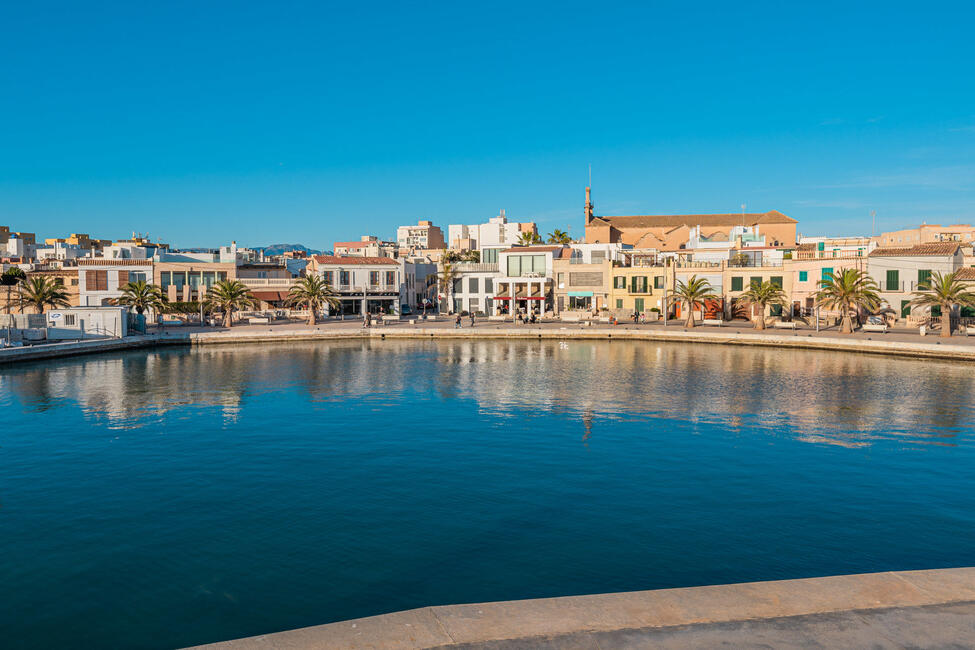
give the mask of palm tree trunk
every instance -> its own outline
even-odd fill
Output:
[[[951,316],[952,312],[951,305],[941,304],[942,315],[942,319],[940,337],[951,337]]]
[[[316,325],[316,315],[313,303],[310,300],[308,304],[309,311],[309,315],[308,324],[312,326]]]
[[[685,324],[686,328],[693,328],[695,325],[694,316],[693,305],[689,305],[688,312],[687,320]]]
[[[841,333],[848,334],[853,334],[852,320],[848,311],[843,314],[841,322]]]
[[[764,308],[762,313],[757,316],[755,322],[755,328],[758,330],[766,330],[766,324],[764,314]]]
[[[227,329],[232,327],[232,310],[226,309],[224,316],[224,325]]]

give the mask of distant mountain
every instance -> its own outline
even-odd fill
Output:
[[[323,251],[311,249],[301,244],[273,244],[263,247],[264,254],[269,256],[272,255],[279,255],[289,251],[303,251],[310,255],[319,255],[324,253]],[[255,250],[260,250],[262,249],[256,246]],[[332,252],[328,251],[323,254],[330,254]]]

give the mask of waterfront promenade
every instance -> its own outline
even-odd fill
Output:
[[[645,647],[662,648],[760,647],[793,648],[826,647],[871,648],[969,647],[975,635],[975,567],[939,570],[894,572],[531,600],[429,607],[201,646],[210,650],[247,650],[263,648],[298,650],[317,648],[346,649],[470,648],[475,649],[554,648],[593,649]]]
[[[936,335],[919,336],[916,330],[893,330],[887,333],[857,332],[851,335],[839,333],[835,328],[817,332],[810,328],[795,330],[770,329],[757,331],[744,322],[718,327],[700,325],[689,329],[678,323],[626,324],[545,322],[529,325],[480,319],[473,328],[465,318],[461,328],[455,328],[452,320],[441,319],[411,322],[405,320],[364,328],[359,320],[328,320],[313,327],[303,322],[285,322],[266,325],[239,324],[232,328],[179,326],[150,331],[148,335],[115,340],[111,339],[61,343],[0,350],[0,364],[99,352],[164,345],[198,345],[306,340],[393,339],[530,339],[567,341],[576,340],[634,340],[688,342],[844,351],[907,357],[975,361],[975,338],[957,334],[946,340]]]

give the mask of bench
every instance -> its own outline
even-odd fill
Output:
[[[864,332],[873,332],[886,333],[888,330],[888,326],[885,324],[866,323],[862,325],[861,330]]]
[[[270,324],[271,320],[269,317],[248,317],[248,324]]]
[[[701,322],[702,325],[707,325],[720,327],[723,326],[724,322],[722,319],[703,319]]]
[[[791,329],[795,330],[798,329],[796,321],[776,321],[772,323],[773,328],[786,329]]]

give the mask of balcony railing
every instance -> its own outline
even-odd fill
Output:
[[[241,283],[248,287],[277,287],[290,288],[296,282],[296,278],[237,278]]]
[[[453,264],[452,268],[459,272],[498,272],[499,268],[499,263],[483,263],[461,262]]]
[[[825,260],[834,259],[848,259],[863,258],[867,257],[866,251],[795,251],[793,254],[793,259],[798,260],[816,260],[821,259]]]
[[[378,292],[399,292],[399,285],[393,284],[371,284],[361,285],[340,284],[335,286],[335,290],[341,292],[362,293],[363,291],[375,293]]]

